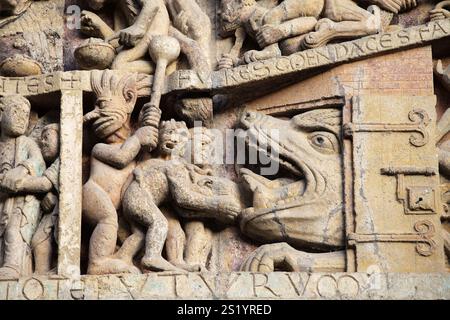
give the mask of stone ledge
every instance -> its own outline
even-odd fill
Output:
[[[368,274],[362,273],[297,273],[275,272],[266,274],[260,273],[224,273],[220,274],[206,273],[175,274],[171,273],[154,273],[137,275],[82,276],[78,279],[64,279],[57,277],[33,277],[7,281],[0,281],[0,299],[16,300],[37,299],[84,299],[88,300],[121,299],[256,299],[345,299],[441,299],[445,300],[450,299],[450,273],[433,273],[429,274],[407,273]]]

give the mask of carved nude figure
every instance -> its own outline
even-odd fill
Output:
[[[95,13],[88,11],[82,11],[81,31],[88,36],[102,39],[111,44],[119,52],[112,65],[111,69],[124,69],[137,72],[150,74],[154,72],[154,67],[152,63],[144,59],[152,38],[156,35],[170,35],[180,42],[182,51],[188,58],[191,68],[207,75],[210,69],[210,63],[208,53],[211,34],[211,24],[208,16],[204,13],[195,0],[182,1],[178,0],[138,1],[128,1],[118,0],[116,4],[115,23],[114,29],[110,27]],[[89,1],[90,7],[97,11],[104,7],[106,1]],[[170,27],[170,19],[169,12],[172,17],[172,24]],[[154,17],[152,12],[158,12]],[[126,46],[122,49],[120,45]]]
[[[43,128],[40,143],[41,151],[45,161],[49,166],[40,177],[29,175],[22,177],[18,176],[16,180],[11,182],[11,186],[17,193],[36,194],[46,194],[41,202],[41,209],[44,214],[32,239],[31,246],[33,250],[35,270],[35,274],[47,274],[51,273],[52,260],[54,251],[55,241],[57,241],[57,228],[59,208],[58,204],[59,182],[59,124],[49,124]]]
[[[22,96],[9,96],[0,99],[0,107],[2,111],[1,118],[0,153],[0,186],[2,191],[1,196],[0,215],[0,230],[2,265],[0,272],[0,278],[16,278],[22,275],[30,274],[32,266],[31,259],[29,255],[32,237],[37,227],[41,216],[39,200],[32,194],[19,192],[15,187],[16,180],[27,175],[41,176],[45,168],[45,164],[38,145],[30,138],[25,135],[28,128],[31,108],[30,102]]]
[[[83,10],[81,22],[82,32],[98,39],[91,39],[76,50],[75,55],[81,66],[85,64],[88,68],[103,69],[110,64],[112,69],[121,69],[129,71],[150,74],[154,73],[158,58],[153,53],[152,42],[155,37],[168,35],[177,40],[181,47],[181,51],[187,58],[190,68],[196,71],[203,81],[207,81],[211,71],[211,62],[209,57],[212,26],[209,17],[203,11],[195,0],[185,0],[145,1],[142,9],[139,1],[130,1],[118,0],[116,6],[116,16],[121,17],[116,19],[114,29],[110,27],[99,17],[94,13]],[[208,97],[182,97],[178,102],[175,109],[182,118],[190,123],[196,120],[209,121],[212,117],[212,99]],[[104,61],[99,62],[97,57],[99,50],[109,57],[112,51],[117,52],[117,56],[113,53],[113,61],[108,63]],[[95,9],[103,8],[105,1],[90,1],[90,6]],[[146,60],[145,57],[149,51],[153,61]],[[159,12],[156,16],[149,16],[149,12]],[[169,62],[169,70],[173,70],[174,65]],[[87,49],[93,46],[92,50]]]
[[[141,262],[146,269],[157,271],[179,270],[180,266],[190,271],[194,266],[186,265],[180,265],[181,258],[170,262],[162,257],[162,252],[170,226],[166,218],[159,208],[160,205],[172,200],[172,207],[176,208],[177,213],[186,218],[191,218],[196,220],[208,218],[217,220],[223,223],[232,223],[240,210],[239,191],[237,185],[228,179],[211,176],[208,172],[195,165],[190,164],[180,157],[168,160],[158,159],[150,159],[140,163],[133,173],[133,180],[128,187],[123,198],[123,212],[131,220],[139,223],[147,229],[145,239],[145,254]],[[204,238],[203,234],[197,235],[190,234],[187,229],[187,238],[186,250],[196,251],[194,247],[201,240],[195,240],[196,235]],[[178,150],[184,150],[181,145]],[[191,229],[200,230],[192,226]],[[139,232],[134,235],[139,237]]]
[[[121,202],[121,196],[128,178],[136,166],[135,159],[143,146],[147,146],[151,151],[157,144],[160,113],[159,108],[154,108],[148,112],[149,120],[153,121],[154,126],[141,127],[131,136],[130,116],[136,102],[138,92],[136,75],[131,75],[120,78],[109,71],[103,72],[94,72],[92,76],[92,85],[97,97],[95,109],[89,113],[85,115],[85,121],[91,122],[95,133],[103,142],[95,145],[91,154],[91,167],[89,179],[83,187],[83,199],[82,206],[84,219],[95,227],[90,240],[88,274],[122,273],[127,272],[139,272],[136,268],[125,261],[113,256],[115,250],[118,227],[118,220],[117,211]]]
[[[342,186],[341,131],[341,111],[334,109],[308,111],[298,115],[289,120],[278,119],[258,113],[248,112],[242,118],[241,123],[255,142],[266,138],[272,150],[277,150],[278,156],[271,153],[272,161],[278,161],[281,167],[290,172],[290,177],[270,180],[246,169],[242,169],[243,178],[253,192],[253,207],[243,211],[240,221],[241,230],[244,234],[264,243],[275,243],[262,246],[249,256],[242,266],[242,270],[268,272],[277,269],[300,271],[345,271],[345,254],[341,250],[344,246],[344,224],[342,206],[343,201]],[[279,138],[272,137],[266,133],[274,129],[279,131]],[[312,249],[321,253],[306,253],[296,249]],[[258,147],[259,152],[268,152]],[[252,149],[257,146],[249,145]]]
[[[354,38],[374,34],[380,31],[380,24],[375,15],[362,8],[354,0],[283,0],[276,6],[268,9],[261,6],[254,0],[222,0],[221,4],[222,8],[221,15],[224,32],[228,33],[240,27],[245,28],[247,34],[256,40],[262,49],[261,51],[253,50],[245,52],[241,62],[248,63],[275,57],[281,55],[282,51],[285,56],[303,49],[313,48],[325,45],[332,40]],[[416,1],[402,0],[372,0],[367,3],[375,4],[387,10],[394,12],[409,9],[417,5]],[[236,58],[225,55],[220,64],[219,68],[226,68],[240,63]]]

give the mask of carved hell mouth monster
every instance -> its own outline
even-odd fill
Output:
[[[265,154],[296,178],[270,180],[246,169],[242,169],[243,178],[253,192],[253,207],[243,211],[240,224],[243,232],[253,238],[265,242],[287,242],[296,247],[318,250],[340,249],[344,244],[342,203],[343,199],[342,187],[343,179],[340,132],[341,128],[341,111],[334,109],[308,111],[289,120],[283,120],[253,112],[248,112],[241,118],[241,124],[247,131],[249,148]],[[276,138],[274,132],[278,133]]]

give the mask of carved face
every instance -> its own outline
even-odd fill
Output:
[[[340,136],[341,128],[341,112],[332,108],[305,112],[289,120],[282,120],[259,113],[247,112],[241,119],[242,124],[247,130],[249,141],[257,141],[258,145],[249,143],[250,148],[266,154],[291,174],[287,183],[277,180],[282,185],[274,186],[270,182],[260,183],[260,179],[244,172],[244,178],[252,189],[254,207],[244,211],[240,221],[242,230],[246,235],[262,241],[286,241],[296,246],[304,246],[307,242],[309,246],[320,248],[337,248],[343,246],[343,173]],[[283,177],[281,171],[277,177]]]
[[[191,183],[190,190],[194,193],[202,196],[194,197],[192,198],[201,203],[195,203],[204,210],[212,214],[213,217],[225,223],[233,223],[242,210],[241,194],[238,185],[234,182],[226,178],[214,176],[204,175],[192,171],[190,175],[191,177]]]
[[[220,6],[220,11],[219,15],[221,22],[221,30],[220,32],[222,37],[228,36],[234,32],[242,23],[242,16],[246,10],[244,10],[256,4],[256,2],[252,0],[222,0]]]
[[[30,109],[31,108],[29,102],[25,98],[19,97],[12,98],[8,98],[2,102],[7,105],[3,106],[3,111],[1,119],[1,130],[7,135],[13,137],[17,137],[25,134],[29,125]]]
[[[185,123],[183,122],[177,122],[172,120],[161,123],[159,134],[159,149],[162,155],[167,156],[176,154],[181,156],[184,152],[184,149],[190,135]]]
[[[270,147],[274,148],[279,154],[270,155],[273,161],[278,161],[280,165],[295,175],[311,179],[310,183],[315,183],[316,178],[321,177],[325,180],[331,176],[322,171],[329,171],[333,173],[341,171],[339,166],[340,160],[341,144],[338,135],[340,128],[340,115],[338,110],[329,109],[327,110],[316,110],[304,113],[297,116],[288,121],[282,120],[259,113],[252,112],[248,112],[242,117],[241,122],[246,129],[249,136],[255,141],[259,141],[263,138],[268,140]],[[260,149],[262,151],[267,153],[266,150]],[[276,132],[277,137],[273,136]]]
[[[121,78],[108,70],[104,72],[93,72],[91,81],[93,89],[97,96],[94,110],[84,116],[84,121],[92,121],[92,126],[95,133],[99,138],[109,143],[121,142],[127,138],[130,132],[129,123],[129,118],[137,99],[136,79],[134,75],[127,76]]]
[[[47,125],[43,130],[41,136],[40,145],[42,154],[46,162],[49,163],[53,162],[57,158],[59,154],[59,131],[52,125]]]

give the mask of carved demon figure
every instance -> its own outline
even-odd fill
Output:
[[[159,148],[165,157],[149,159],[139,164],[133,172],[133,180],[125,192],[123,199],[123,212],[132,221],[144,227],[146,231],[145,242],[145,254],[141,261],[144,268],[155,271],[172,271],[181,269],[192,270],[195,266],[184,264],[183,252],[168,252],[176,250],[176,242],[183,247],[183,239],[175,240],[175,234],[180,233],[177,219],[160,210],[162,204],[169,204],[181,217],[195,220],[186,222],[187,241],[186,246],[186,256],[188,263],[193,260],[189,253],[195,249],[201,251],[196,244],[203,238],[201,234],[193,234],[192,230],[200,233],[197,220],[204,218],[214,219],[224,224],[233,222],[242,209],[237,184],[226,178],[212,176],[210,171],[197,165],[191,164],[185,159],[181,157],[185,151],[183,141],[164,138],[164,135],[172,135],[170,127],[176,129],[175,122],[167,124],[163,123],[161,129],[163,133]],[[143,235],[137,227],[132,237],[135,244]],[[166,245],[166,251],[169,261],[162,257],[163,246]],[[179,131],[183,131],[183,126],[178,126]],[[167,239],[171,232],[171,239]],[[165,130],[168,125],[170,130]],[[168,159],[167,154],[172,154]],[[196,252],[198,256],[202,252]]]
[[[245,262],[241,269],[265,272],[280,268],[292,270],[343,271],[345,267],[345,258],[342,249],[344,245],[343,195],[342,188],[343,175],[341,153],[341,111],[333,109],[307,111],[288,120],[282,120],[258,113],[248,112],[240,120],[251,140],[260,142],[258,146],[270,146],[269,150],[278,150],[275,154],[271,153],[272,161],[277,161],[281,167],[289,172],[291,177],[269,180],[246,169],[242,169],[243,176],[253,193],[253,207],[243,211],[240,221],[242,233],[264,243],[279,242],[260,247]],[[329,253],[307,253],[298,251],[294,248],[326,252]],[[276,139],[270,135],[273,129],[280,133]],[[268,153],[263,148],[248,144],[249,147],[258,148],[258,151]]]
[[[95,110],[85,115],[85,121],[92,122],[92,126],[95,133],[103,142],[95,145],[91,154],[91,163],[90,178],[83,187],[83,199],[82,206],[84,219],[95,227],[90,240],[88,273],[93,274],[139,272],[136,268],[125,261],[113,256],[116,244],[118,227],[118,218],[117,211],[120,205],[123,188],[136,165],[135,159],[144,145],[153,149],[157,144],[160,113],[159,108],[155,108],[149,114],[149,118],[153,118],[154,126],[141,127],[131,136],[130,119],[138,94],[138,81],[135,75],[120,78],[109,71],[104,72],[94,72],[92,76],[92,86],[97,96]]]

